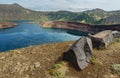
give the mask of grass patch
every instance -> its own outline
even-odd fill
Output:
[[[63,61],[61,62],[60,62],[56,64],[50,69],[49,68],[49,73],[50,75],[55,77],[56,78],[63,78],[65,74],[66,70],[64,70],[64,68],[65,62]]]
[[[96,58],[94,57],[92,57],[91,62],[92,64],[96,64],[97,62]]]
[[[120,42],[120,38],[119,39],[118,37],[117,42]]]

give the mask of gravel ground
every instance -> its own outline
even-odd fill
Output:
[[[0,78],[58,78],[60,77],[55,77],[49,74],[49,69],[50,69],[57,63],[55,62],[59,63],[59,57],[61,57],[63,53],[67,50],[74,41],[70,41],[68,42],[63,42],[48,44],[41,45],[35,46],[32,47],[32,46],[25,48],[13,50],[5,52],[1,52],[0,55]],[[111,71],[111,65],[114,64],[120,64],[120,43],[114,43],[109,46],[104,50],[93,50],[93,56],[94,58],[93,63],[89,64],[89,66],[85,69],[82,71],[76,71],[73,66],[66,62],[65,63],[65,64],[61,66],[61,71],[65,73],[63,77],[61,78],[120,78],[112,69]]]

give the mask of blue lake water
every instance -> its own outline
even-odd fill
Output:
[[[76,40],[80,38],[80,36],[70,34],[69,32],[68,34],[68,30],[67,30],[63,29],[44,29],[39,26],[40,25],[35,24],[31,24],[27,23],[29,21],[17,21],[15,22],[19,25],[13,28],[6,29],[0,30],[0,51],[5,51],[14,49],[19,48],[26,47],[31,45],[35,45],[48,43],[57,42],[61,42],[65,41]],[[71,31],[73,30],[69,30],[70,31]]]

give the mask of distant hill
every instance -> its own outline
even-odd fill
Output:
[[[104,19],[102,19],[100,23],[103,24],[120,24],[120,15],[112,15]]]
[[[120,11],[105,11],[101,9],[97,8],[98,9],[89,10],[82,12],[74,12],[64,11],[48,12],[32,11],[34,10],[27,9],[23,7],[18,4],[14,3],[15,4],[0,4],[0,20],[28,20],[43,21],[69,21],[80,22],[84,23],[97,24],[120,24]]]
[[[41,13],[39,12],[30,10],[23,7],[18,4],[14,3],[16,4],[0,4],[0,20],[35,20],[39,18],[39,17],[42,12]],[[42,14],[42,16],[43,16],[43,15]]]
[[[15,4],[1,4],[0,7],[0,20],[11,20],[24,19],[29,15],[31,14],[31,11],[20,6],[21,5]]]

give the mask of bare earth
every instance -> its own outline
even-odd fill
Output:
[[[48,69],[50,69],[57,62],[58,58],[62,56],[62,55],[69,47],[72,43],[75,43],[72,41],[68,42],[64,42],[48,44],[31,47],[29,47],[21,49],[14,50],[6,52],[4,52],[0,53],[0,78],[57,78],[50,75]],[[68,63],[64,66],[63,67],[63,71],[65,71],[65,74],[63,78],[120,78],[115,72],[111,70],[111,65],[114,64],[120,64],[120,43],[113,43],[115,44],[111,44],[107,49],[103,50],[93,50],[93,55],[95,59],[95,63],[93,65],[91,62],[87,68],[82,71],[79,71],[75,70],[73,66]],[[67,71],[64,70],[68,69],[67,70]]]

